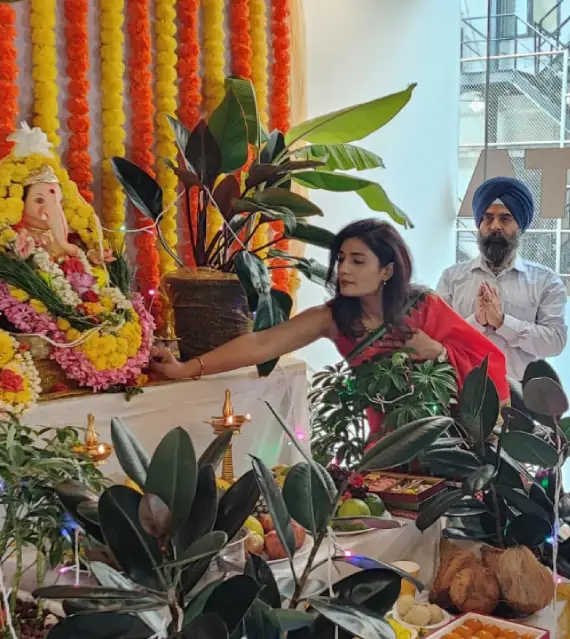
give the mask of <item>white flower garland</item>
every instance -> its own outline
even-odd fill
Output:
[[[67,304],[75,308],[82,303],[82,300],[69,283],[63,271],[57,263],[55,263],[47,251],[42,248],[37,248],[32,257],[34,263],[40,271],[46,272],[50,277],[50,285],[63,303]]]

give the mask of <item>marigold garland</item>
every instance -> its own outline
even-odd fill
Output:
[[[88,96],[89,88],[89,83],[87,75],[89,66],[88,31],[88,0],[64,0],[65,28],[65,46],[67,58],[66,72],[69,80],[68,91],[67,109],[69,114],[67,121],[69,132],[67,163],[70,177],[77,185],[80,193],[86,201],[92,203],[93,199],[92,185],[93,177],[91,169],[91,159],[89,153],[89,139],[90,125]]]
[[[56,18],[56,0],[31,0],[29,17],[30,23],[30,34],[32,45],[32,71],[34,102],[33,108],[34,114],[33,122],[47,134],[49,140],[57,148],[61,142],[59,137],[57,67],[55,22]]]
[[[179,44],[178,53],[179,99],[178,115],[181,122],[191,131],[199,120],[202,97],[201,92],[200,63],[199,23],[199,0],[178,0],[178,19],[179,23],[178,40]],[[190,213],[186,202],[183,203],[184,219],[182,226],[183,232],[183,262],[189,266],[195,266],[195,258],[190,240],[190,233],[187,223],[188,219],[192,225],[194,234],[196,234],[198,197],[197,189],[192,189],[190,201]]]
[[[272,68],[272,86],[270,102],[270,128],[286,132],[290,125],[290,83],[291,45],[289,19],[290,11],[289,0],[272,0],[271,13],[271,36],[273,59]],[[278,268],[273,271],[273,284],[279,289],[288,292],[290,281],[290,269]],[[289,247],[289,240],[283,239],[275,245],[279,250],[288,251]],[[275,234],[281,235],[283,231],[283,223],[275,223],[271,225]],[[284,262],[280,260],[273,260],[273,266],[285,266]]]
[[[157,165],[157,180],[163,190],[163,203],[165,211],[160,226],[166,242],[175,252],[178,243],[177,228],[177,208],[176,204],[178,179],[175,174],[166,164],[164,160],[176,161],[177,151],[174,135],[168,121],[167,116],[175,117],[177,106],[177,88],[176,21],[176,0],[155,0],[155,39],[156,53],[155,76],[157,80],[155,85],[156,101],[156,136],[157,140],[156,155],[162,159]],[[163,276],[175,269],[176,263],[162,246],[159,250],[161,272]]]
[[[118,252],[124,251],[124,234],[125,216],[125,197],[121,187],[113,174],[110,161],[115,156],[125,157],[125,117],[123,105],[124,87],[123,77],[125,69],[123,62],[124,37],[122,28],[124,21],[124,0],[100,0],[101,79],[102,137],[102,217],[106,228],[110,230],[107,235],[113,249]]]
[[[18,105],[17,100],[18,94],[17,79],[18,75],[17,54],[15,43],[16,37],[15,21],[16,17],[14,8],[7,3],[0,3],[0,94],[2,98],[2,107],[0,111],[0,159],[10,152],[12,145],[6,138],[13,132],[18,111]]]
[[[203,100],[206,113],[210,114],[222,101],[225,91],[225,45],[224,22],[224,0],[202,0],[203,62]]]
[[[267,27],[266,0],[249,0],[250,33],[252,50],[251,69],[251,79],[255,90],[259,116],[262,125],[267,129],[268,125],[268,60]],[[268,243],[268,225],[264,224],[258,229],[253,238],[253,248],[257,249]]]
[[[267,32],[267,15],[266,0],[249,0],[250,32],[251,36],[252,56],[251,66],[252,66],[251,78],[255,89],[259,116],[262,124],[266,129],[268,125],[268,55]]]
[[[127,28],[129,36],[129,92],[132,116],[131,121],[131,138],[130,143],[132,160],[154,178],[154,156],[152,150],[154,138],[154,110],[152,84],[152,50],[150,12],[148,0],[127,0]],[[137,277],[139,289],[159,328],[161,324],[162,308],[162,301],[157,293],[160,281],[159,257],[156,245],[156,233],[150,220],[136,210],[135,214],[136,228],[149,230],[135,234],[135,239],[137,266]]]
[[[242,78],[251,79],[252,69],[252,47],[251,36],[249,28],[249,7],[248,0],[230,0],[229,8],[230,45],[232,64],[232,75]]]

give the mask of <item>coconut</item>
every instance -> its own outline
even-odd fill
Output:
[[[475,563],[468,566],[457,572],[451,583],[449,592],[451,600],[456,608],[462,613],[473,612],[483,614],[489,614],[497,607],[500,597],[500,590],[498,582],[493,571]]]
[[[527,547],[519,546],[506,550],[498,560],[497,575],[503,598],[513,610],[526,614],[533,614],[545,608],[552,600],[555,594],[555,586],[551,571],[539,562],[532,552]]]
[[[498,567],[498,561],[505,551],[504,549],[496,548],[489,546],[481,546],[481,554],[482,560],[484,567],[491,569],[496,574]]]
[[[445,608],[449,607],[452,603],[449,596],[450,585],[458,572],[467,567],[477,564],[477,560],[474,554],[468,551],[464,551],[458,550],[455,555],[447,554],[444,561],[442,561],[429,595],[429,601]]]

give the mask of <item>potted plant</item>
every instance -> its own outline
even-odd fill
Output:
[[[0,421],[0,504],[4,515],[0,530],[0,561],[5,571],[9,563],[14,569],[11,581],[10,610],[15,623],[25,637],[29,630],[19,617],[17,597],[25,571],[34,569],[36,583],[41,584],[48,569],[52,569],[61,564],[65,551],[74,550],[74,522],[70,520],[55,492],[55,486],[66,480],[81,480],[82,484],[92,490],[100,491],[106,481],[89,457],[74,452],[73,447],[79,443],[78,431],[71,427],[62,427],[57,429],[45,428],[39,431],[23,425],[13,416],[5,414]],[[30,558],[23,555],[27,549],[31,549],[35,555],[31,564],[27,563]]]
[[[227,79],[225,99],[207,120],[201,120],[191,132],[175,120],[171,120],[180,153],[180,165],[171,167],[178,177],[183,193],[191,250],[197,269],[190,269],[176,250],[165,242],[161,229],[161,221],[164,210],[163,194],[156,181],[134,164],[123,158],[114,158],[112,162],[115,174],[133,205],[156,223],[159,239],[180,268],[167,278],[183,360],[198,355],[250,329],[249,314],[253,315],[253,330],[262,330],[284,321],[289,317],[293,301],[286,292],[271,287],[271,269],[297,267],[311,278],[322,278],[322,267],[310,260],[299,259],[279,253],[268,254],[268,250],[286,237],[328,248],[333,234],[307,222],[309,218],[324,214],[317,206],[291,189],[292,182],[313,189],[357,193],[372,210],[388,214],[396,223],[411,227],[409,220],[390,200],[380,184],[344,171],[369,169],[384,166],[380,157],[351,143],[363,139],[389,122],[409,101],[414,85],[401,92],[314,118],[293,127],[285,134],[276,130],[268,134],[260,125],[254,90],[250,81],[231,77]],[[263,246],[254,246],[255,233],[259,228],[276,223],[282,229]],[[208,225],[216,214],[220,214],[220,229],[208,239]],[[193,196],[196,202],[196,229],[190,218]],[[275,362],[259,368],[262,375],[270,374]],[[270,257],[280,257],[277,265]]]
[[[334,462],[352,468],[361,461],[368,439],[366,412],[370,408],[384,414],[383,426],[388,432],[418,419],[436,415],[448,415],[457,394],[457,385],[453,369],[448,363],[439,364],[431,361],[416,362],[405,352],[397,352],[392,355],[377,357],[366,361],[351,369],[346,360],[315,375],[312,382],[312,389],[309,396],[312,416],[311,443],[313,454],[324,465]]]
[[[111,486],[97,501],[87,492],[82,499],[80,484],[60,486],[59,493],[75,517],[108,545],[120,570],[96,562],[91,566],[101,586],[72,588],[57,586],[38,589],[36,596],[63,600],[68,617],[52,630],[54,638],[72,637],[88,628],[97,628],[98,636],[154,636],[225,639],[230,636],[251,639],[333,637],[338,626],[342,639],[357,634],[363,639],[394,638],[394,631],[383,617],[399,595],[401,577],[417,581],[412,576],[369,559],[366,568],[334,585],[332,596],[320,596],[324,584],[311,579],[317,553],[327,535],[327,529],[341,491],[334,489],[326,472],[297,445],[306,460],[290,469],[281,494],[274,479],[261,460],[252,458],[253,470],[241,477],[218,502],[214,470],[219,463],[230,440],[227,433],[217,438],[197,462],[189,434],[179,427],[165,436],[150,460],[128,429],[115,419],[111,428],[118,458],[129,477],[141,487],[142,494],[125,486]],[[250,555],[244,573],[209,583],[202,588],[198,585],[210,563],[243,524],[262,492],[279,538],[291,563],[292,577],[280,591],[267,563],[260,557]],[[365,460],[375,466],[392,466],[407,461],[440,436],[452,424],[450,418],[438,417],[407,425],[377,444]],[[291,523],[291,515],[310,531],[316,541],[303,574],[296,574],[294,564],[295,544]],[[365,558],[334,557],[363,569]],[[394,523],[367,517],[373,525],[385,527]],[[298,610],[298,603],[304,602],[309,608]]]
[[[464,437],[436,441],[421,457],[423,464],[435,474],[456,480],[455,487],[428,500],[421,508],[416,524],[420,530],[425,530],[442,516],[449,517],[449,525],[444,531],[444,539],[458,541],[469,540],[483,543],[483,569],[492,572],[481,578],[488,583],[497,577],[498,583],[496,597],[508,602],[511,606],[497,609],[496,614],[510,615],[514,612],[536,612],[548,603],[553,580],[535,558],[552,567],[553,545],[558,543],[559,519],[567,520],[570,513],[570,499],[562,491],[560,469],[568,454],[569,442],[559,420],[568,408],[568,401],[552,368],[542,360],[529,364],[522,385],[522,396],[514,395],[513,406],[502,408],[503,425],[498,429],[499,403],[495,387],[487,374],[487,362],[470,373],[460,395],[458,426]],[[511,564],[497,568],[498,557],[513,557],[520,552],[518,571],[522,571],[522,563],[529,573],[524,580],[517,579],[518,589],[515,597],[512,592],[506,592],[504,571],[511,577],[515,566]],[[562,575],[570,576],[569,544],[561,540],[557,568]],[[437,580],[431,595],[435,599],[448,596],[448,591],[440,591],[441,582]],[[537,584],[549,586],[540,592],[530,590]],[[546,476],[537,477],[536,468],[547,469]],[[440,574],[450,567],[443,558]],[[448,587],[451,577],[449,573],[445,580]]]

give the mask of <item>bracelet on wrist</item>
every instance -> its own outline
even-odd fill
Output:
[[[203,360],[200,356],[196,356],[190,361],[197,361],[199,365],[200,369],[199,368],[199,373],[191,378],[192,380],[196,381],[200,380],[203,376],[204,370],[204,364]]]

